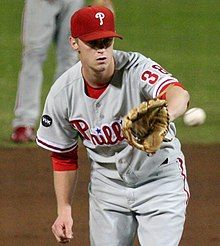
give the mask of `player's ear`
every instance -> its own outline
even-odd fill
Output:
[[[72,48],[77,51],[78,49],[78,44],[77,39],[72,37],[71,35],[69,38],[69,42]]]

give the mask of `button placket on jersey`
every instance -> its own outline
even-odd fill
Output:
[[[104,117],[104,116],[101,112],[101,103],[99,102],[98,101],[95,105],[95,110],[97,117],[98,120],[102,120]]]

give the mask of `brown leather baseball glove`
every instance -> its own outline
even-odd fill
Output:
[[[131,109],[125,117],[124,117],[122,125],[122,131],[129,144],[139,149],[148,153],[155,153],[160,147],[162,141],[163,141],[166,134],[168,130],[169,120],[169,116],[167,108],[167,104],[166,100],[161,100],[157,98],[156,99],[152,99],[146,102],[141,103],[138,107]]]

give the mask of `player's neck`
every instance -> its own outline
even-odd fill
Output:
[[[103,71],[98,71],[88,68],[83,67],[82,69],[82,73],[84,78],[87,82],[88,84],[94,88],[100,88],[106,85],[107,84],[109,84],[114,74],[115,65],[114,64],[114,59],[113,62],[109,65],[107,69]]]

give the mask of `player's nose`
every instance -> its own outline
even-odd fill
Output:
[[[107,49],[103,47],[104,48],[98,48],[97,51],[98,53],[102,53]]]
[[[104,47],[100,47],[96,49],[97,53],[100,54],[104,54],[106,52],[106,48]]]

